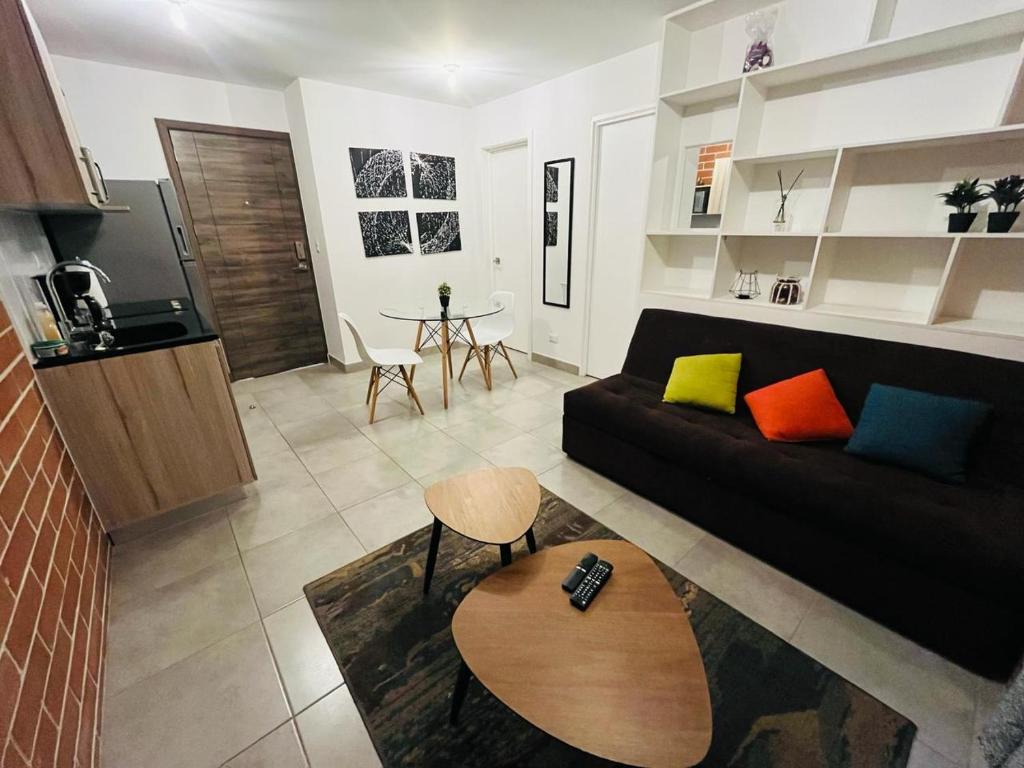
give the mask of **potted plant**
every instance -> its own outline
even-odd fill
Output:
[[[450,300],[451,292],[451,288],[447,282],[442,282],[438,287],[438,295],[441,306],[443,310],[447,310]]]
[[[938,194],[943,198],[945,205],[955,208],[957,212],[949,215],[948,232],[967,232],[978,214],[970,209],[986,197],[986,193],[979,189],[979,177],[972,180],[966,178],[956,183],[950,191]]]
[[[1019,215],[1018,206],[1024,199],[1024,179],[1019,175],[1010,175],[996,180],[991,184],[984,185],[989,191],[986,196],[997,205],[997,211],[989,213],[987,223],[987,232],[1002,233],[1008,232]]]

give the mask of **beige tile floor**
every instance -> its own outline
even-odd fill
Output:
[[[260,479],[247,489],[247,497],[191,521],[115,548],[103,735],[105,767],[357,768],[380,765],[349,693],[302,594],[302,585],[430,522],[421,489],[448,475],[492,464],[525,465],[537,473],[542,484],[914,720],[920,726],[911,768],[981,768],[973,737],[1001,690],[851,611],[663,509],[571,461],[560,451],[562,394],[588,381],[517,357],[518,381],[496,363],[494,391],[485,390],[478,371],[469,370],[463,383],[454,385],[450,410],[442,410],[438,359],[434,356],[415,375],[427,416],[414,412],[402,390],[386,389],[374,425],[366,424],[366,373],[344,374],[325,366],[236,383],[236,396]]]

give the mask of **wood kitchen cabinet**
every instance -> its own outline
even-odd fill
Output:
[[[23,0],[0,0],[0,207],[33,210],[103,210],[108,199],[100,170],[87,148],[81,146],[44,42]]]
[[[218,340],[36,370],[39,383],[95,507],[108,532],[254,480],[255,474],[228,380],[226,362]]]

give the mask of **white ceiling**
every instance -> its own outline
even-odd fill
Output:
[[[466,106],[479,104],[658,40],[661,16],[694,0],[189,0],[179,7],[169,0],[28,0],[52,53],[174,73],[280,89],[299,76]],[[447,62],[461,65],[453,88],[448,84]]]

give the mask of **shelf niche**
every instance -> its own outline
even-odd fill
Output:
[[[792,276],[801,278],[801,288],[807,290],[816,244],[816,236],[796,237],[780,237],[749,235],[727,235],[722,238],[713,294],[714,299],[734,301],[744,304],[770,305],[769,295],[776,276]],[[740,270],[758,272],[758,279],[761,295],[755,299],[738,300],[731,296],[729,290]],[[789,305],[789,309],[803,305],[803,301],[798,305]]]
[[[787,189],[800,172],[804,172],[790,195],[786,205],[787,232],[809,234],[817,234],[821,229],[825,216],[837,153],[833,152],[825,156],[808,159],[764,162],[752,161],[736,161],[733,165],[733,174],[729,184],[729,193],[723,217],[723,231],[754,234],[771,233],[780,202],[778,171],[782,171],[784,184]]]
[[[710,297],[715,271],[717,234],[696,235],[649,235],[646,239],[641,290],[645,291],[672,295],[705,298]]]
[[[773,49],[776,67],[856,47],[862,44],[867,36],[876,0],[847,0],[841,3],[824,3],[818,0],[705,0],[683,9],[667,18],[660,90],[662,94],[716,83],[742,75],[745,54],[750,41],[745,31],[745,15],[753,11],[776,7],[778,15],[773,37]]]
[[[911,144],[892,149],[878,148],[845,150],[837,175],[836,188],[826,224],[826,232],[861,233],[945,233],[951,208],[944,205],[938,194],[949,190],[960,179],[980,177],[984,183],[1020,170],[1014,159],[1024,157],[1024,136],[1012,136],[1002,139],[993,135],[973,141],[952,138],[946,142],[930,141],[916,147]],[[979,214],[972,227],[972,232],[984,231],[986,224],[986,213],[990,206],[987,201],[974,207]],[[1022,225],[1016,224],[1014,230],[1019,231]]]
[[[882,238],[860,237],[822,238],[816,262],[808,308],[819,312],[919,324],[929,323],[954,240],[950,238]]]
[[[1020,243],[1010,240],[964,239],[960,243],[936,322],[939,326],[954,330],[979,331],[1024,338],[1024,253]]]
[[[734,98],[681,107],[662,101],[658,104],[656,133],[649,199],[647,230],[676,230],[690,227],[696,175],[696,159],[700,146],[732,142],[735,131],[738,101]]]

